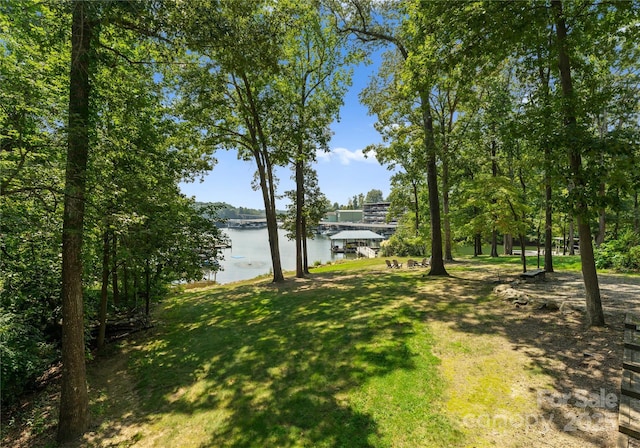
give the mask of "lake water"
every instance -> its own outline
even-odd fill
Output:
[[[222,229],[230,237],[232,248],[223,250],[222,254],[224,258],[220,263],[223,269],[215,274],[215,280],[221,284],[248,279],[272,272],[272,268],[267,229]],[[331,243],[329,238],[317,235],[314,239],[307,240],[309,266],[311,266],[317,261],[324,263],[330,261],[345,258],[345,254],[335,254],[331,252]],[[295,240],[288,240],[283,229],[278,230],[281,261],[283,271],[295,271]],[[207,278],[214,279],[214,273],[205,273]],[[355,257],[355,254],[350,254],[346,257]]]

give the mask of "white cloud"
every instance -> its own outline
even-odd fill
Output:
[[[330,162],[336,160],[343,165],[348,165],[353,162],[377,163],[374,154],[365,155],[362,149],[352,151],[348,149],[340,147],[337,147],[328,152],[318,151],[316,154],[319,161]]]

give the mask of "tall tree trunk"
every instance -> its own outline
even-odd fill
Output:
[[[248,120],[247,126],[251,136],[251,140],[253,147],[252,151],[257,167],[258,175],[264,202],[270,251],[273,273],[273,282],[278,283],[284,281],[280,256],[279,245],[277,217],[275,201],[276,197],[275,190],[275,180],[273,174],[273,167],[266,138],[263,132],[260,115],[257,110],[251,84],[246,74],[241,74],[242,86],[235,85],[242,90],[246,96],[246,101],[250,110],[251,120]]]
[[[483,254],[482,247],[482,237],[479,233],[474,236],[474,257],[476,257]]]
[[[606,218],[605,207],[599,209],[599,216],[598,231],[595,242],[598,248],[605,240],[606,226]],[[601,193],[604,194],[603,189],[604,191],[604,184],[601,187]]]
[[[523,233],[519,234],[521,255],[522,269],[523,273],[527,271],[526,250],[526,237]]]
[[[126,261],[127,260],[125,260],[122,265],[123,275],[123,289],[125,304],[128,305],[129,303],[129,296],[130,298],[129,290],[128,265]]]
[[[552,252],[553,238],[552,205],[552,190],[550,176],[547,169],[545,175],[545,223],[544,270],[547,272],[554,272],[553,265],[553,256]],[[551,151],[545,148],[545,155]]]
[[[552,146],[547,142],[543,143],[544,165],[545,206],[545,229],[544,270],[547,272],[553,272],[553,228],[552,187],[551,170],[554,162],[552,159]],[[543,52],[552,46],[553,36],[551,32],[548,37],[549,41],[546,49],[539,47],[538,52],[538,60],[540,63],[538,70],[541,91],[543,96],[545,105],[549,104],[549,87],[551,71],[550,63],[549,59],[542,56]]]
[[[108,298],[108,289],[110,264],[109,262],[110,244],[109,231],[105,229],[103,235],[103,250],[102,271],[101,294],[98,317],[99,324],[99,328],[97,340],[97,348],[102,349],[104,345],[106,332],[106,321]]]
[[[133,282],[133,291],[134,307],[137,311],[138,306],[139,292],[139,279],[137,269],[134,271]]]
[[[449,164],[448,157],[444,156],[442,162],[443,172],[442,176],[443,192],[443,209],[444,241],[444,257],[445,261],[453,261],[452,249],[450,217],[449,184]]]
[[[569,247],[569,255],[573,256],[574,254],[575,256],[575,232],[574,219],[573,215],[570,215],[569,218],[568,243],[567,243]]]
[[[494,179],[498,176],[497,155],[497,144],[494,138],[491,142],[491,154],[492,176]],[[493,228],[491,236],[491,257],[498,257],[497,229]],[[494,204],[496,201],[494,198],[492,201]]]
[[[89,84],[92,26],[88,12],[89,2],[77,1],[73,4],[68,133],[68,147],[66,168],[62,244],[62,362],[61,389],[57,440],[61,443],[69,442],[85,432],[89,424],[88,399],[86,376],[83,308],[82,265],[82,252],[86,183],[86,173],[89,150],[89,114],[90,82]]]
[[[637,191],[635,191],[634,194],[634,230],[636,233],[640,232],[640,210],[638,196],[639,196]]]
[[[295,164],[296,194],[296,216],[295,221],[296,229],[295,233],[296,245],[296,278],[303,278],[305,277],[303,258],[303,247],[302,240],[304,237],[303,221],[304,209],[304,170],[303,172],[304,165],[302,160],[297,160]],[[303,149],[299,148],[299,152],[301,153]]]
[[[504,250],[504,254],[507,255],[512,255],[513,253],[513,236],[510,234],[505,234],[503,238],[504,238],[503,242]]]
[[[150,315],[150,292],[151,294],[150,287],[150,260],[147,258],[145,261],[145,315],[148,316]]]
[[[258,170],[265,209],[269,242],[273,273],[273,282],[278,283],[284,281],[280,256],[279,248],[278,229],[275,205],[275,189],[272,169],[265,156],[264,160],[259,150],[253,153],[258,166]]]
[[[498,235],[497,230],[493,230],[492,232],[491,239],[491,257],[497,257],[499,256],[498,251],[498,241],[497,237]]]
[[[580,252],[583,278],[586,296],[587,322],[589,326],[604,326],[604,318],[596,269],[589,220],[589,213],[588,204],[583,196],[586,185],[582,165],[581,153],[575,142],[570,142],[569,157],[572,179],[579,195],[575,204],[576,216],[580,241]],[[564,102],[564,115],[566,134],[575,141],[577,134],[577,121],[574,106],[575,99],[572,84],[571,64],[567,44],[567,31],[562,0],[552,0],[551,5],[555,13],[559,72]]]
[[[418,186],[416,182],[412,182],[412,192],[414,201],[414,222],[415,220],[414,227],[414,235],[418,237],[420,225],[419,203]]]
[[[307,232],[307,225],[306,218],[303,214],[302,223],[303,221],[303,235],[302,239],[303,253],[303,268],[305,274],[310,274],[309,267],[308,255]]]
[[[113,232],[112,237],[111,253],[112,263],[112,269],[111,273],[112,277],[113,303],[116,307],[120,305],[120,297],[118,283],[118,269],[117,246],[117,237],[115,232]]]
[[[438,188],[436,150],[434,138],[433,121],[429,99],[429,93],[423,89],[419,92],[420,96],[420,103],[422,114],[425,145],[425,149],[427,153],[427,178],[431,226],[431,262],[429,275],[440,276],[449,276],[444,265],[439,197]]]

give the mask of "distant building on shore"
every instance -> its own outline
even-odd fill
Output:
[[[363,209],[362,211],[363,215],[362,222],[369,224],[385,224],[390,205],[390,202],[377,202],[375,203],[367,203],[363,204]],[[391,224],[397,224],[397,220],[395,218],[388,222]]]

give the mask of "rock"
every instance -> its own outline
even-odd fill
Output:
[[[511,301],[515,304],[515,301],[520,301],[519,304],[525,304],[529,303],[529,297],[523,292],[517,290],[506,284],[496,286],[493,290],[494,294],[501,298],[505,300]]]
[[[559,308],[560,312],[565,313],[571,313],[577,311],[571,304],[569,301],[563,301]]]
[[[540,310],[553,311],[557,311],[561,308],[560,307],[555,301],[549,300],[541,303],[536,309]]]

